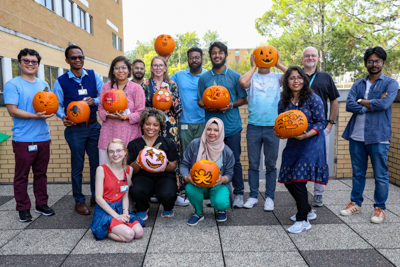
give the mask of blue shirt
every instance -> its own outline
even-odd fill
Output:
[[[44,90],[48,83],[36,77],[36,82],[29,82],[19,76],[10,80],[5,84],[4,91],[4,98],[5,104],[17,105],[19,109],[36,114],[36,112],[33,108],[32,102],[36,93]],[[50,134],[48,125],[46,119],[25,119],[12,117],[14,124],[12,128],[13,134],[12,140],[22,142],[41,142],[50,140]]]
[[[54,92],[57,96],[59,101],[59,108],[57,114],[56,112],[56,116],[62,119],[63,116],[65,116],[64,108],[63,104],[64,102],[64,93],[58,80],[59,79],[57,79],[54,84],[53,88]],[[70,69],[68,72],[68,76],[78,83],[78,84],[82,82],[82,78],[88,74],[85,69],[82,70],[82,74],[80,77],[76,77],[72,72]],[[103,86],[103,82],[99,75],[95,72],[96,87],[99,96],[101,90]],[[94,99],[94,104],[97,106],[99,102],[99,97],[95,98]]]
[[[224,70],[220,75],[213,70],[208,71],[201,75],[198,85],[198,91],[197,98],[198,100],[202,99],[202,95],[207,88],[213,86],[214,82],[218,85],[223,86],[229,91],[230,95],[230,102],[235,102],[240,98],[248,96],[244,89],[239,83],[240,74],[230,69],[225,66]],[[242,123],[238,107],[236,107],[224,113],[219,111],[205,111],[205,117],[206,121],[213,117],[217,117],[221,119],[224,123],[225,131],[225,137],[230,137],[242,130]]]
[[[368,108],[355,102],[357,99],[364,98],[368,76],[365,78],[355,82],[349,92],[346,102],[346,111],[353,113],[353,114],[342,136],[344,139],[349,140],[351,135],[353,132],[357,115],[366,113],[365,122],[364,139],[365,145],[378,143],[391,140],[391,126],[392,104],[398,93],[399,86],[397,81],[382,74],[372,83],[368,94],[368,98],[370,101],[371,109],[370,107],[371,112],[367,112]],[[381,95],[387,91],[388,95],[380,100]]]
[[[183,110],[182,114],[180,115],[179,122],[193,124],[205,123],[205,114],[204,109],[200,108],[197,103],[197,98],[198,82],[201,75],[208,71],[203,68],[201,74],[194,76],[189,69],[176,72],[170,79],[176,82],[178,86]]]

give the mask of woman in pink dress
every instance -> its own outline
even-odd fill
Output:
[[[141,136],[141,129],[139,123],[140,114],[145,109],[145,95],[141,86],[127,79],[131,76],[131,62],[123,56],[117,56],[112,62],[110,67],[109,76],[110,82],[105,83],[100,93],[100,99],[98,107],[100,119],[103,121],[98,145],[99,151],[99,163],[100,165],[108,163],[109,161],[106,149],[109,141],[115,138],[121,139],[126,144],[135,139]],[[106,92],[113,89],[120,89],[124,91],[127,97],[128,105],[126,110],[122,112],[109,113],[105,111],[102,102],[103,97]]]

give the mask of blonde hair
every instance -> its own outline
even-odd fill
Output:
[[[124,170],[125,171],[128,169],[126,168],[127,162],[127,158],[128,152],[127,148],[125,144],[122,140],[117,138],[114,138],[108,143],[107,148],[107,154],[109,157],[109,148],[112,143],[118,144],[122,145],[123,149],[125,152],[126,153],[124,159],[122,161],[122,167]]]
[[[168,82],[169,82],[169,78],[168,71],[167,61],[162,57],[158,56],[157,56],[153,57],[153,58],[151,62],[151,68],[153,65],[153,61],[156,59],[162,60],[164,65],[165,65],[166,69],[163,75],[163,80],[167,81]],[[151,71],[150,79],[154,79],[154,73]]]

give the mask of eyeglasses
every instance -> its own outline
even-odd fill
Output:
[[[314,54],[312,55],[303,55],[304,58],[316,58],[319,56]]]
[[[29,65],[31,63],[33,65],[38,65],[38,61],[37,60],[33,60],[23,59],[21,60],[23,61],[25,65]]]
[[[199,60],[202,58],[200,56],[197,56],[193,57],[188,57],[189,60],[193,60],[194,59]]]
[[[115,66],[112,68],[116,71],[119,71],[120,69],[125,71],[126,70],[129,68],[125,65],[123,66]]]
[[[108,154],[112,155],[116,153],[118,154],[122,154],[120,153],[124,151],[123,149],[117,149],[116,151],[110,150],[109,149]]]
[[[381,65],[383,62],[383,60],[381,59],[377,60],[370,60],[366,62],[368,66],[369,65],[373,65],[375,62],[375,65]]]
[[[156,64],[152,66],[154,69],[159,69],[160,67],[160,69],[164,67],[165,65],[162,64],[158,65]]]
[[[289,77],[289,80],[292,81],[296,80],[301,81],[305,80],[303,79],[305,78],[301,76],[295,77],[291,76],[293,77]]]
[[[70,59],[74,61],[76,61],[78,59],[81,61],[85,60],[85,56],[71,56]]]

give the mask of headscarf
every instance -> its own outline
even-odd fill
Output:
[[[225,147],[224,140],[224,126],[223,121],[218,118],[214,117],[210,119],[209,119],[207,123],[200,139],[200,144],[196,162],[203,159],[208,160],[215,162],[218,160]],[[206,132],[208,128],[214,121],[218,126],[219,132],[219,138],[213,142],[209,141],[206,136]]]

